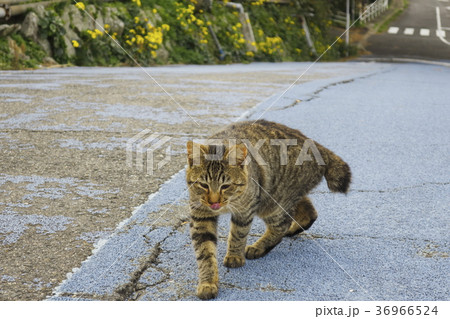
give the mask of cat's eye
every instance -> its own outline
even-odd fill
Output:
[[[223,184],[225,185],[221,185],[221,189],[223,190],[227,189],[232,185],[227,184]]]
[[[209,188],[209,185],[204,183],[199,183],[199,184],[202,188],[207,189]]]

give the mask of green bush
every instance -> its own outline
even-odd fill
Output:
[[[225,5],[226,1],[214,1],[211,10],[196,6],[198,0],[125,0],[113,2],[94,1],[89,3],[96,5],[97,12],[105,12],[105,7],[116,7],[125,26],[123,33],[119,35],[112,32],[107,25],[78,33],[79,39],[71,41],[77,55],[69,59],[67,55],[67,47],[63,37],[66,31],[60,17],[69,4],[61,3],[54,5],[52,9],[47,8],[45,15],[39,22],[40,33],[50,41],[54,59],[60,63],[71,63],[88,66],[131,65],[139,64],[143,66],[172,63],[201,64],[208,63],[266,61],[304,61],[313,60],[326,51],[322,58],[323,61],[335,60],[354,52],[354,48],[347,48],[343,42],[327,35],[331,25],[332,6],[328,0],[294,0],[289,4],[267,3],[263,0],[241,1],[249,17],[255,39],[254,43],[249,43],[245,38],[243,32],[244,27],[238,11]],[[3,61],[14,59],[9,51],[5,49],[5,39],[0,39],[0,56]],[[308,44],[301,22],[305,16],[316,52]],[[33,58],[28,62],[22,62],[23,66],[36,64],[40,58]],[[83,12],[86,6],[80,2],[75,6]],[[221,51],[214,40],[213,32],[220,45]],[[27,42],[27,47],[36,49]]]

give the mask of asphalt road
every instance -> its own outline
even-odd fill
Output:
[[[188,139],[204,136],[238,118],[249,109],[285,88],[297,78],[309,65],[298,63],[279,64],[226,65],[218,66],[174,66],[145,69],[133,68],[61,68],[30,71],[0,71],[0,300],[44,300],[76,268],[92,254],[92,250],[115,234],[117,227],[124,224],[148,198],[185,165],[185,144]],[[145,154],[140,162],[133,148],[131,166],[127,166],[127,142],[144,129],[150,130],[138,143],[156,133],[171,138],[171,161],[151,175],[145,164]],[[353,75],[375,68],[367,65],[352,69],[344,65],[321,65],[312,70],[301,79],[300,83],[344,75]],[[177,218],[165,218],[159,221],[169,227],[183,222]],[[155,166],[165,154],[165,147],[154,154]],[[164,89],[158,86],[151,78],[152,76]]]
[[[394,21],[390,25],[388,30],[381,34],[374,34],[367,39],[366,49],[371,52],[371,58],[382,58],[386,59],[393,58],[425,59],[438,60],[450,60],[450,1],[446,0],[410,0],[408,8]]]
[[[335,152],[350,164],[354,177],[349,195],[331,194],[323,182],[310,196],[319,213],[318,221],[304,234],[286,239],[265,257],[248,261],[244,267],[235,270],[219,265],[220,285],[218,300],[448,300],[450,295],[449,268],[449,206],[450,176],[448,171],[450,147],[450,93],[447,89],[450,67],[443,65],[410,64],[337,63],[314,65],[315,72],[334,72],[334,76],[297,85],[284,94],[278,93],[257,106],[242,118],[274,120],[298,129]],[[69,274],[67,279],[54,289],[50,300],[195,300],[197,273],[187,222],[188,208],[184,169],[175,174],[108,237],[97,242],[92,255]],[[229,216],[220,219],[218,251],[219,261],[224,257]],[[264,230],[261,222],[257,221],[252,228],[249,242],[253,242]],[[299,69],[306,68],[309,64],[295,64]]]

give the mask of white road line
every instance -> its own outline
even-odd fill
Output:
[[[446,32],[443,30],[436,30],[436,36],[439,37],[444,37],[446,36]]]
[[[399,27],[390,27],[388,30],[388,34],[397,34],[399,30]]]
[[[445,39],[445,32],[442,28],[440,14],[440,8],[438,7],[436,7],[436,11],[437,27],[436,36],[443,42],[448,45],[450,45],[450,42]]]
[[[430,30],[425,28],[421,28],[420,31],[420,35],[423,36],[430,36]]]
[[[404,33],[404,35],[413,35],[414,33],[414,28],[405,28]]]

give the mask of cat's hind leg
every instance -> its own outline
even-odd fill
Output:
[[[294,220],[291,219],[291,224],[289,229],[286,234],[286,236],[290,237],[300,233],[310,228],[317,218],[318,215],[313,205],[309,198],[305,195],[297,204],[292,217]]]
[[[286,212],[282,210],[278,210],[277,212],[269,214],[266,216],[261,216],[266,225],[266,230],[264,234],[253,244],[246,247],[245,251],[245,255],[247,259],[254,259],[262,257],[272,250],[276,245],[280,243],[290,226],[292,220]]]

